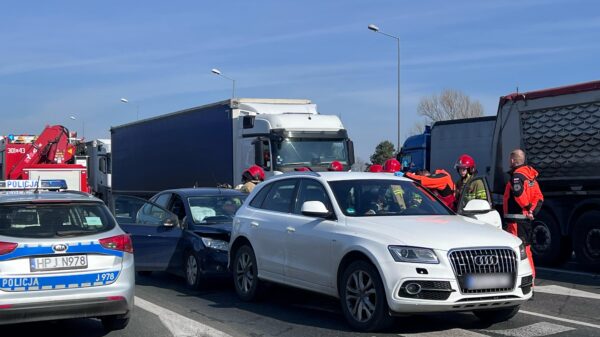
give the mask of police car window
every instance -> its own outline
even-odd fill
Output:
[[[420,215],[447,215],[451,214],[449,210],[440,203],[433,195],[412,182],[393,180],[346,180],[328,182],[334,193],[336,201],[344,214],[348,216],[397,216]]]
[[[89,204],[73,203],[71,204],[13,204],[0,206],[0,235],[15,237],[36,238],[44,238],[67,237],[87,235],[103,232],[114,228],[115,222],[106,208],[101,204]]]

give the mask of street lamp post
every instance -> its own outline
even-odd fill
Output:
[[[368,25],[369,30],[379,33],[392,38],[396,40],[397,44],[397,115],[398,113],[397,120],[397,151],[400,152],[400,38],[397,36],[391,35],[384,32],[380,31],[379,27],[373,24]]]
[[[84,139],[85,137],[85,122],[82,118],[82,135],[81,139]],[[73,116],[71,116],[68,118],[75,121],[76,119],[77,121],[77,117]]]
[[[226,76],[222,74],[220,70],[215,68],[211,69],[211,72],[216,75],[223,77],[232,81],[233,85],[232,94],[232,99],[235,98],[235,80],[232,78]]]
[[[139,120],[139,104],[138,102],[134,102],[136,106],[136,120]],[[128,99],[124,98],[122,98],[119,100],[123,103],[130,103]]]

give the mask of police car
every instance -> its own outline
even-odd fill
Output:
[[[127,326],[134,302],[134,261],[132,245],[129,236],[119,228],[114,218],[102,201],[86,193],[74,191],[56,191],[56,189],[67,189],[64,180],[14,181],[0,181],[0,324],[6,324],[61,319],[95,317],[100,318],[106,330],[118,330]]]

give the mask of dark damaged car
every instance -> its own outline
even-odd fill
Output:
[[[138,274],[147,275],[155,271],[163,271],[183,276],[190,288],[199,288],[203,279],[228,275],[227,262],[228,246],[232,225],[233,217],[247,195],[231,189],[207,188],[183,188],[163,191],[146,200],[130,196],[114,196],[113,212],[119,224],[132,238],[135,254],[135,267]]]

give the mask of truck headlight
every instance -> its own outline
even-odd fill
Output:
[[[527,254],[524,243],[519,246],[520,260],[524,260],[528,258],[527,255]]]
[[[205,237],[201,237],[202,241],[205,246],[212,249],[223,251],[228,251],[229,246],[229,242]]]
[[[388,246],[388,250],[389,250],[393,258],[397,262],[422,263],[433,264],[438,264],[439,261],[435,253],[432,249],[415,247],[399,246]]]

